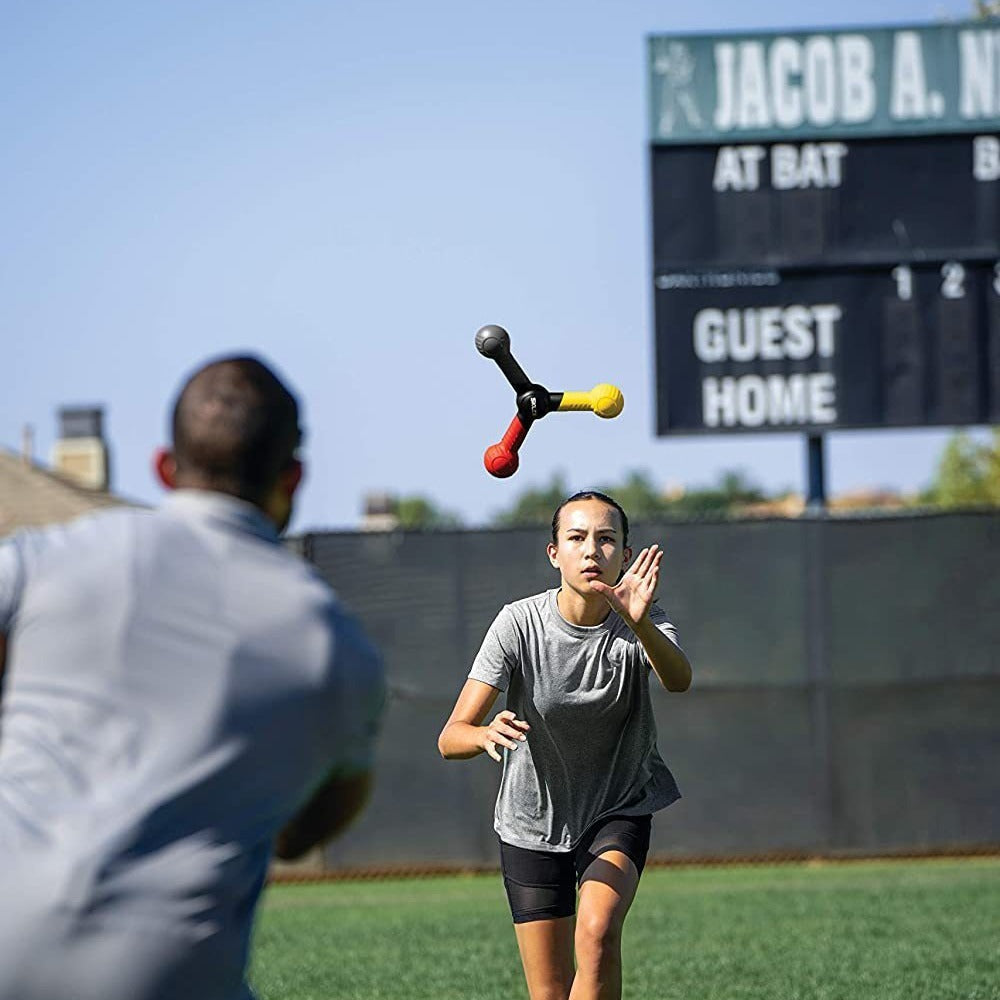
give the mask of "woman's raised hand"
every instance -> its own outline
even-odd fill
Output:
[[[591,583],[592,588],[603,595],[613,610],[633,626],[642,620],[648,612],[653,602],[659,578],[659,571],[663,553],[658,545],[654,544],[641,550],[634,562],[618,583],[613,587],[598,581]]]

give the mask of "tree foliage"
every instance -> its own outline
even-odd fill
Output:
[[[520,494],[511,507],[494,515],[492,522],[495,526],[505,527],[545,525],[550,523],[556,507],[567,497],[568,489],[562,473],[555,473],[548,486],[538,488],[529,488]]]
[[[456,528],[461,526],[462,520],[458,514],[440,507],[436,502],[422,495],[410,495],[395,498],[393,512],[398,519],[399,527],[404,530],[419,530]]]
[[[767,496],[761,488],[749,480],[743,470],[729,470],[722,473],[715,485],[668,493],[656,486],[649,471],[633,470],[627,474],[624,482],[603,484],[596,487],[620,502],[631,520],[639,521],[674,516],[688,517],[736,512],[741,506],[766,500]],[[496,514],[492,523],[502,527],[548,525],[556,508],[569,494],[565,479],[561,474],[556,474],[548,486],[528,489],[517,498],[511,507]]]
[[[601,491],[615,498],[622,505],[630,519],[638,521],[652,519],[664,513],[665,498],[663,492],[655,486],[649,473],[642,470],[633,470],[627,474],[625,481],[619,485],[609,484],[601,487]]]
[[[957,433],[949,440],[942,453],[931,485],[921,498],[924,502],[947,507],[982,505],[1000,505],[1000,430],[994,430],[990,442],[976,441],[965,432]]]
[[[737,511],[740,507],[766,500],[767,496],[761,488],[750,481],[743,470],[727,470],[722,473],[714,487],[697,488],[683,492],[668,502],[666,512],[674,515],[695,516],[709,514],[724,514]]]

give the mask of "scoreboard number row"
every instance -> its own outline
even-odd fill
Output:
[[[966,266],[957,261],[947,261],[940,267],[941,282],[940,293],[944,298],[953,300],[964,298],[966,294]],[[913,269],[908,265],[898,265],[891,272],[896,284],[898,299],[909,302],[913,296]],[[992,290],[1000,296],[1000,261],[993,266]]]

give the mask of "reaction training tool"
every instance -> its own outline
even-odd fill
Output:
[[[533,422],[553,411],[590,411],[603,418],[610,419],[621,413],[624,405],[624,397],[619,387],[606,383],[597,384],[589,391],[551,392],[541,385],[530,380],[511,353],[509,333],[498,325],[486,325],[477,332],[475,339],[477,349],[482,355],[495,361],[515,391],[517,412],[500,441],[487,447],[484,456],[485,469],[494,477],[505,478],[515,474],[519,464],[518,452]]]

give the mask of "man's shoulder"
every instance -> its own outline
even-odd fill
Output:
[[[341,598],[337,591],[320,574],[316,567],[298,554],[280,546],[274,557],[282,563],[288,588],[289,595],[302,613],[336,632],[341,642],[363,644],[367,641],[356,613]]]
[[[11,546],[30,558],[49,551],[57,551],[76,544],[84,544],[93,539],[105,543],[114,537],[128,535],[134,526],[148,521],[153,510],[145,508],[123,507],[86,513],[70,521],[22,529],[0,539],[0,543]]]
[[[323,578],[315,566],[298,553],[283,545],[268,546],[258,554],[262,561],[256,564],[256,570],[270,581],[269,587],[280,591],[284,602],[290,607],[298,608],[301,612],[319,621],[335,623],[348,614],[339,595],[329,582]]]

